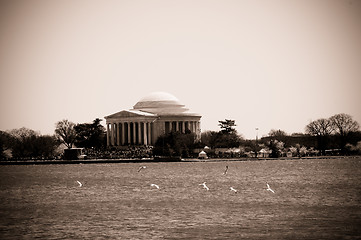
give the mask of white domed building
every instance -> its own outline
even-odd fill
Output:
[[[133,106],[133,109],[121,111],[105,117],[107,129],[107,146],[113,146],[136,145],[153,145],[159,136],[174,131],[178,131],[184,133],[189,131],[195,133],[199,140],[201,135],[200,126],[201,115],[191,112],[175,97],[169,93],[161,92],[154,92],[144,97]]]

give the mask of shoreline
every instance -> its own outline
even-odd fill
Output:
[[[60,164],[91,164],[114,163],[147,163],[170,162],[220,162],[249,161],[284,160],[291,160],[324,159],[328,159],[351,158],[360,158],[361,156],[356,155],[354,156],[327,156],[305,157],[300,158],[296,157],[292,157],[270,158],[222,158],[200,159],[195,158],[183,159],[156,159],[152,158],[138,159],[100,159],[78,160],[34,160],[24,161],[26,160],[18,161],[0,161],[0,165],[46,165],[55,164],[53,165]]]

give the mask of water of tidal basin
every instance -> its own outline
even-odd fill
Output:
[[[0,239],[7,239],[187,239],[361,239],[361,158],[341,158],[339,159],[325,159],[219,162],[138,163],[102,164],[0,166]],[[267,181],[276,194],[266,190]],[[210,188],[209,192],[199,184],[204,182]],[[227,175],[223,174],[226,164],[229,168]],[[153,183],[159,185],[159,190],[149,185]],[[230,187],[237,189],[238,193],[230,192]],[[138,168],[146,164],[146,168],[138,172]],[[77,180],[84,184],[80,188]]]

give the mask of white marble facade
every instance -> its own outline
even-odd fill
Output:
[[[190,132],[195,133],[198,140],[200,139],[201,130],[200,129],[200,123],[201,115],[191,112],[172,95],[164,92],[154,92],[141,99],[141,100],[134,105],[133,109],[121,111],[105,117],[107,129],[107,146],[113,146],[136,145],[153,145],[159,136],[174,131],[178,131],[183,133]]]

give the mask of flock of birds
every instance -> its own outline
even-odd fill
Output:
[[[274,193],[276,192],[272,189],[271,188],[269,184],[267,182],[266,184],[267,188],[266,190],[271,192]],[[208,191],[210,190],[208,186],[207,187],[206,182],[204,182],[198,185],[202,185],[204,189],[206,189]],[[156,184],[152,184],[154,183],[150,184],[151,187],[156,187],[154,188],[160,189],[160,187]],[[137,172],[139,172],[143,169],[146,169],[146,166],[140,166]],[[230,191],[234,191],[232,192],[236,193],[238,192],[235,188],[231,187],[230,186]],[[223,175],[226,175],[228,171],[228,166],[226,166],[225,171],[224,170]],[[80,185],[78,186],[81,187],[84,185],[79,181],[76,182]]]

